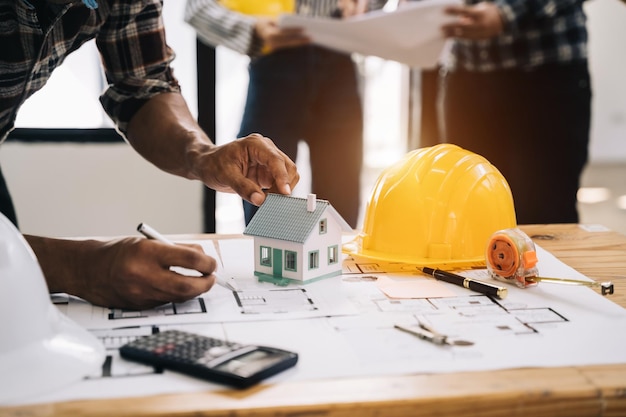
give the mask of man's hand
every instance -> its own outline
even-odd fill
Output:
[[[366,12],[368,7],[368,0],[337,0],[337,8],[341,11],[341,15],[345,18],[362,14]]]
[[[299,180],[299,176],[295,163],[285,154],[277,148],[269,138],[256,134],[251,134],[245,138],[239,139],[224,145],[213,147],[201,156],[195,165],[202,170],[198,173],[199,179],[212,189],[224,192],[235,192],[251,203],[260,206],[265,199],[264,190],[289,195]]]
[[[128,138],[131,145],[145,158],[164,171],[183,177],[202,181],[207,186],[218,191],[234,192],[253,204],[259,205],[265,200],[264,189],[288,195],[300,179],[295,164],[290,158],[277,148],[271,140],[258,134],[253,134],[247,137],[220,146],[214,145],[197,124],[181,95],[176,93],[165,93],[155,96],[143,105],[129,123]]]
[[[30,236],[26,236],[38,259],[44,272],[50,292],[64,292],[80,297],[93,304],[108,307],[131,309],[146,309],[170,302],[184,302],[208,291],[215,283],[216,260],[205,254],[199,245],[171,245],[156,241],[142,238],[127,238],[109,241],[52,239]],[[188,276],[172,271],[170,267],[179,267],[198,271],[200,276]]]
[[[310,43],[310,38],[305,34],[303,29],[298,27],[280,28],[277,24],[276,20],[271,18],[259,18],[255,26],[255,34],[263,41],[264,49],[269,51],[273,51],[281,49],[302,46]]]
[[[486,39],[500,35],[503,31],[504,27],[504,23],[498,7],[494,3],[483,2],[473,5],[448,6],[445,10],[446,14],[458,17],[453,23],[445,24],[442,28],[443,33],[447,37],[475,40]]]

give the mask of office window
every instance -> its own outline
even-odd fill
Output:
[[[335,264],[339,261],[339,256],[338,245],[336,245],[328,247],[328,264],[330,265]]]
[[[325,234],[327,231],[327,219],[322,219],[319,223],[319,234]]]
[[[285,251],[285,270],[290,271],[297,271],[297,252],[291,251]]]
[[[271,247],[261,246],[260,249],[260,264],[263,266],[272,266]]]
[[[319,251],[313,251],[309,252],[309,269],[318,269],[319,267]]]
[[[63,133],[64,137],[68,136],[68,129],[106,130],[117,136],[113,129],[113,124],[100,105],[99,98],[107,84],[100,62],[100,56],[93,39],[69,55],[61,66],[56,68],[45,86],[26,101],[18,113],[15,125],[19,129],[44,129],[36,135],[40,138],[54,134],[53,129],[64,129]],[[182,92],[194,113],[197,105],[195,54],[195,30],[185,23],[183,18],[185,2],[165,2],[163,11],[167,38],[167,42],[177,53],[172,65],[182,87]],[[85,141],[85,131],[76,138],[80,142]]]
[[[99,96],[107,84],[101,69],[99,55],[93,40],[85,44],[77,51],[69,55],[63,64],[53,72],[51,77],[44,88],[36,93],[26,101],[18,113],[16,121],[16,127],[21,128],[110,128],[114,126],[99,103]]]

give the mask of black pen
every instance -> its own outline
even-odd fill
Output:
[[[508,291],[506,287],[498,286],[471,278],[467,278],[453,273],[437,269],[427,267],[423,267],[422,271],[427,274],[433,276],[435,279],[451,283],[483,294],[497,297],[503,300],[507,295]]]

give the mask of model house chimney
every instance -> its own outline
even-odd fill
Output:
[[[307,211],[310,212],[314,212],[316,208],[316,194],[312,194],[312,193],[307,195]]]

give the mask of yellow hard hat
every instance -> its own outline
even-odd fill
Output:
[[[275,17],[282,13],[293,13],[295,0],[220,0],[221,4],[230,9],[245,14],[259,16]]]
[[[512,195],[508,183],[499,171],[483,157],[452,144],[440,144],[411,151],[400,161],[383,171],[374,187],[367,205],[362,231],[351,244],[345,246],[344,251],[357,259],[387,263],[401,263],[445,269],[480,266],[485,266],[485,246],[492,234],[498,230],[516,227],[516,219]]]

